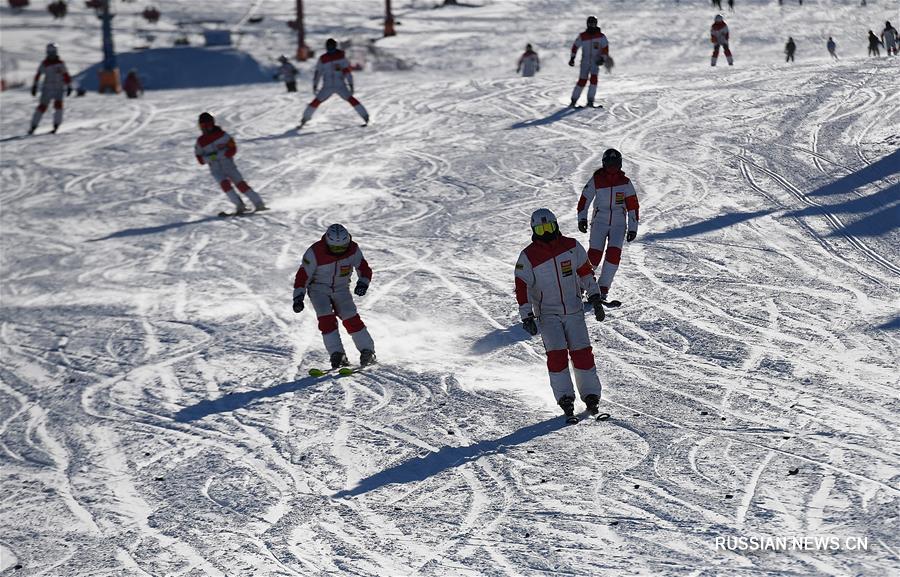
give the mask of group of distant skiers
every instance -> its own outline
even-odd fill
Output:
[[[515,266],[515,292],[523,329],[533,335],[540,333],[545,348],[550,384],[556,400],[568,419],[573,421],[576,392],[591,414],[598,414],[601,388],[583,311],[583,296],[599,322],[605,318],[604,308],[619,305],[607,298],[619,265],[624,245],[636,238],[639,220],[639,203],[634,186],[622,170],[622,154],[610,148],[603,153],[602,164],[584,186],[576,208],[579,232],[589,234],[587,252],[577,240],[562,235],[555,215],[544,207],[531,214],[532,241],[521,253]],[[375,361],[374,342],[358,313],[349,285],[354,270],[358,278],[352,294],[365,296],[372,279],[372,270],[347,229],[341,224],[331,224],[320,239],[307,249],[294,279],[293,311],[302,312],[309,297],[333,369],[350,365],[337,328],[339,318],[360,352],[359,363],[363,367]],[[234,162],[237,146],[233,138],[217,125],[211,113],[203,112],[197,120],[201,133],[195,144],[196,161],[206,166],[234,206],[234,212],[222,212],[219,216],[235,216],[249,212],[241,194],[253,204],[253,213],[268,209],[259,194],[246,182]],[[325,53],[317,60],[312,88],[315,96],[303,112],[300,127],[310,121],[320,104],[336,94],[349,103],[367,125],[370,116],[355,96],[351,66],[334,39],[327,39]],[[575,107],[586,84],[588,106],[595,106],[599,66],[612,67],[608,40],[599,28],[597,18],[592,15],[571,46],[570,67],[581,50],[579,76],[571,96],[571,106]],[[39,78],[44,77],[39,104],[32,119],[30,134],[34,131],[52,100],[54,107],[54,133],[62,122],[63,98],[72,92],[71,79],[55,45],[51,43],[34,79],[32,94],[36,96]],[[713,67],[722,49],[729,65],[733,65],[728,26],[721,15],[716,16],[710,30]],[[892,56],[897,53],[898,32],[887,22],[880,40],[870,31],[870,53],[882,44]],[[540,70],[540,58],[529,43],[517,64],[517,72],[530,77]],[[297,69],[282,55],[278,75],[283,78],[288,92],[296,92]],[[144,91],[134,69],[125,80],[125,92],[132,98]],[[785,49],[792,62],[796,46],[791,37]],[[837,59],[834,40],[829,37],[827,49]]]

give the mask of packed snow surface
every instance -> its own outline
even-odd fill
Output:
[[[738,1],[738,13],[726,13],[737,65],[709,68],[708,28],[715,13],[703,2],[472,1],[482,7],[443,8],[420,0],[395,3],[399,34],[377,46],[416,65],[412,71],[356,74],[356,93],[374,119],[365,129],[346,102],[329,100],[301,133],[293,129],[310,95],[310,63],[302,65],[301,94],[286,94],[280,83],[150,92],[140,101],[92,94],[67,100],[61,133],[48,136],[51,109],[35,137],[24,137],[35,102],[24,89],[2,93],[0,184],[0,573],[32,576],[199,576],[890,575],[900,569],[900,340],[900,165],[898,58],[865,59],[864,35],[897,15],[897,1],[772,3]],[[602,324],[587,317],[610,420],[564,426],[547,382],[543,347],[518,325],[512,278],[517,253],[529,242],[528,216],[541,206],[557,212],[563,232],[575,237],[577,196],[607,147],[618,147],[641,198],[641,229],[625,251],[610,297],[624,301]],[[307,370],[328,364],[313,313],[291,311],[292,282],[301,254],[334,221],[347,225],[375,270],[372,289],[358,301],[381,363],[352,377],[310,379]],[[76,73],[99,59],[94,15],[73,2],[70,17],[54,25],[40,10],[2,14],[4,66],[28,82],[50,38]],[[160,29],[211,13],[232,25],[241,47],[265,65],[291,50],[290,1],[160,3]],[[193,154],[197,115],[207,109],[238,142],[237,164],[273,210],[230,221],[215,216],[228,202]],[[600,78],[600,109],[566,110],[576,71],[566,66],[569,46],[590,12],[597,12],[618,66]],[[307,2],[310,41],[317,50],[326,37],[378,37],[381,1]],[[716,538],[808,538],[838,537],[836,550],[745,551],[717,549]],[[516,78],[515,63],[526,42],[534,44],[544,64],[535,78]],[[140,40],[136,16],[117,16],[119,46]],[[788,34],[798,42],[797,64],[786,65],[781,52]],[[841,60],[832,62],[823,45],[834,35]],[[853,538],[867,539],[867,551],[852,550]]]

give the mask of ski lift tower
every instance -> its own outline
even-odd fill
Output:
[[[101,21],[102,27],[103,49],[103,60],[101,68],[98,72],[99,78],[99,92],[104,93],[108,92],[117,93],[121,91],[120,75],[114,50],[112,31],[112,20],[114,16],[110,12],[110,0],[92,0],[87,4],[94,8]]]
[[[296,55],[296,59],[299,61],[305,61],[314,55],[313,54],[305,42],[305,32],[303,18],[303,0],[296,0],[296,19],[295,21],[298,34],[298,45]]]

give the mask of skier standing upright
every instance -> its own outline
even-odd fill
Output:
[[[236,185],[237,189],[252,201],[257,212],[267,209],[262,199],[246,182],[237,168],[233,159],[237,151],[236,145],[233,139],[215,123],[214,117],[208,111],[199,115],[198,123],[202,133],[195,143],[195,153],[198,163],[202,165],[207,164],[211,173],[227,196],[235,206],[235,213],[220,213],[220,217],[246,213],[247,209],[242,199],[232,188],[232,182]]]
[[[729,65],[733,65],[733,61],[732,54],[729,48],[729,32],[728,27],[721,15],[716,15],[710,30],[711,36],[711,42],[714,46],[713,52],[711,58],[711,66],[715,66],[718,58],[720,47],[724,49],[725,56]]]
[[[868,52],[869,56],[880,56],[879,46],[882,45],[881,40],[877,37],[871,29],[868,32]]]
[[[622,170],[622,155],[615,149],[609,149],[604,152],[602,159],[602,167],[594,173],[583,188],[577,207],[578,227],[581,232],[587,232],[590,224],[590,231],[588,257],[592,267],[596,268],[603,261],[599,281],[600,299],[605,301],[620,262],[624,241],[631,242],[636,238],[639,219],[639,207],[638,198],[632,183]]]
[[[588,90],[587,105],[593,107],[597,88],[598,71],[609,51],[608,41],[598,26],[598,22],[596,16],[589,16],[586,21],[587,27],[575,40],[571,48],[571,55],[568,65],[574,67],[577,53],[580,47],[582,54],[579,78],[572,93],[570,106],[575,107],[585,85],[590,79],[590,86]]]
[[[280,76],[285,83],[287,93],[288,92],[297,92],[296,79],[298,72],[297,68],[290,62],[286,56],[282,55],[278,59],[280,63],[277,76]]]
[[[337,318],[341,319],[360,354],[360,367],[375,362],[374,342],[359,315],[349,288],[351,273],[355,268],[358,278],[353,293],[360,297],[366,295],[372,276],[372,271],[364,257],[360,248],[352,239],[346,228],[339,224],[331,224],[322,238],[307,249],[295,277],[293,296],[293,311],[299,314],[304,308],[304,297],[308,294],[318,320],[318,327],[322,335],[332,368],[337,368],[349,365],[338,329]]]
[[[363,120],[364,124],[368,124],[369,116],[365,108],[353,95],[354,90],[353,81],[350,65],[343,52],[337,48],[337,41],[329,38],[326,42],[326,53],[319,58],[316,67],[313,82],[313,90],[315,97],[304,112],[300,126],[305,125],[312,117],[320,104],[336,93],[353,107]],[[320,79],[322,83],[321,89],[318,88]]]
[[[796,48],[796,45],[792,37],[789,38],[785,46],[786,62],[794,62],[794,56]]]
[[[540,70],[540,63],[538,54],[533,49],[531,44],[527,44],[524,52],[519,59],[516,71],[518,74],[520,71],[523,77],[530,77]]]
[[[59,58],[56,44],[51,43],[46,46],[46,56],[39,66],[31,90],[32,96],[37,96],[38,83],[42,75],[44,76],[39,103],[33,115],[30,128],[27,134],[33,134],[52,99],[54,105],[53,134],[57,131],[63,119],[63,110],[64,96],[70,96],[72,91],[71,78],[63,61]]]
[[[144,90],[137,73],[136,69],[132,68],[128,73],[124,82],[123,83],[123,89],[126,94],[127,98],[132,99],[138,98],[139,95],[143,96]]]
[[[898,40],[900,40],[897,29],[891,25],[890,21],[885,21],[885,27],[881,34],[881,40],[886,49],[889,56],[898,55]]]
[[[839,58],[836,54],[836,43],[830,35],[829,37],[826,46],[829,53],[833,59],[837,60]]]
[[[531,335],[541,334],[546,353],[550,383],[555,399],[570,422],[574,420],[575,393],[569,369],[569,358],[572,362],[579,395],[592,414],[597,414],[601,390],[586,324],[581,296],[583,291],[588,294],[597,320],[602,321],[605,314],[600,299],[599,290],[584,249],[578,241],[561,235],[555,214],[543,207],[531,215],[532,241],[520,254],[515,269],[515,292],[524,329]]]

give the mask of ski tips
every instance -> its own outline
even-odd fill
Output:
[[[323,376],[327,373],[325,372],[320,369],[313,368],[308,371],[309,376],[315,377],[319,377]]]

